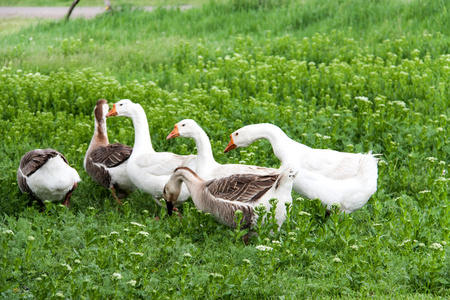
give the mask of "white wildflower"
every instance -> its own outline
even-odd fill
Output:
[[[131,280],[128,282],[126,283],[133,287],[135,287],[137,282],[135,280]]]
[[[351,245],[350,248],[354,250],[358,250],[360,248],[356,245]]]
[[[28,236],[28,241],[34,241],[35,239],[35,237],[33,236]]]
[[[433,157],[428,157],[425,159],[431,162],[433,162],[437,161],[437,158]]]
[[[79,259],[75,259],[74,262],[74,263],[79,264],[81,264],[81,261]]]
[[[432,191],[428,190],[422,190],[424,191],[419,191],[419,195],[420,194],[430,193]]]
[[[405,102],[401,101],[393,101],[393,103],[403,108],[406,108],[406,106]]]
[[[130,255],[135,256],[143,257],[144,254],[139,252],[131,252]]]
[[[130,222],[130,224],[135,226],[138,227],[143,227],[141,228],[147,227],[145,225],[135,222]]]
[[[209,275],[214,278],[216,278],[223,279],[224,277],[224,276],[218,273],[210,273]]]
[[[418,246],[421,247],[425,247],[425,244],[423,243],[419,243]]]
[[[443,251],[443,246],[439,243],[434,243],[430,245],[429,248],[434,250]]]
[[[438,177],[438,178],[433,181],[436,182],[444,182],[445,183],[448,179],[449,181],[449,179],[442,177]]]
[[[56,299],[57,298],[60,298],[65,299],[65,295],[61,292],[59,292],[55,294]]]
[[[271,242],[275,245],[281,246],[279,245],[281,245],[280,241],[274,240]]]
[[[118,232],[114,231],[113,231],[108,235],[113,236],[117,236],[120,234]]]
[[[140,231],[136,234],[144,236],[148,236],[149,234],[149,233],[144,231]]]
[[[115,280],[119,280],[123,278],[121,274],[117,272],[116,272],[111,275],[114,281]]]
[[[337,257],[336,256],[333,260],[333,262],[339,263],[343,262]]]
[[[122,244],[125,242],[121,239],[117,239],[117,242]]]
[[[4,230],[2,233],[9,236],[14,236],[15,235],[13,231],[11,230]]]
[[[255,247],[256,249],[264,252],[268,251],[272,251],[273,249],[272,247],[261,245],[259,245]]]
[[[189,253],[184,253],[183,256],[187,258],[192,258],[192,255]]]
[[[243,259],[243,262],[250,265],[251,264],[250,260],[246,259]]]
[[[354,98],[356,99],[354,100],[358,100],[366,103],[372,104],[371,100],[370,102],[369,99],[366,97],[362,96],[358,96]]]

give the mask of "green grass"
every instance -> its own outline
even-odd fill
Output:
[[[171,5],[200,5],[208,2],[208,0],[112,0],[111,2],[113,6],[119,6],[123,4],[129,5],[142,6],[148,6]],[[49,6],[66,7],[70,7],[74,0],[0,0],[0,6],[21,6],[42,7]],[[77,6],[104,6],[104,0],[80,0]]]
[[[0,150],[0,212],[0,297],[6,299],[23,298],[187,298],[262,299],[269,298],[341,298],[411,299],[446,298],[450,297],[450,223],[449,183],[450,144],[448,125],[450,114],[450,67],[448,15],[450,6],[446,1],[368,1],[363,5],[357,0],[288,2],[262,1],[263,7],[250,0],[218,4],[211,3],[190,11],[158,10],[152,13],[126,11],[93,19],[39,24],[1,36],[0,103],[0,135],[4,137]],[[135,191],[123,207],[117,207],[109,192],[95,184],[83,170],[83,158],[93,131],[93,106],[100,97],[113,103],[125,97],[142,104],[147,114],[154,149],[182,154],[195,153],[194,143],[186,139],[164,140],[176,123],[185,118],[195,119],[209,135],[216,159],[222,163],[243,163],[277,167],[279,163],[267,142],[261,141],[241,150],[223,153],[231,132],[246,124],[268,122],[278,125],[292,138],[311,147],[353,152],[373,151],[382,154],[379,166],[378,190],[362,209],[350,215],[336,214],[327,217],[319,201],[303,199],[294,193],[287,220],[279,232],[272,235],[265,229],[247,245],[233,238],[234,232],[197,210],[189,200],[182,208],[183,218],[170,217],[147,195]],[[21,156],[29,149],[51,147],[63,152],[83,179],[73,196],[70,210],[49,203],[44,214],[27,205],[27,199],[17,188],[16,172]],[[110,141],[133,145],[134,133],[130,119],[110,118],[107,123]],[[257,245],[272,247],[271,251],[259,251]]]

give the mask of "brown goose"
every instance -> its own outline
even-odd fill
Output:
[[[77,187],[77,182],[81,181],[80,177],[75,169],[69,166],[67,159],[59,152],[50,148],[45,149],[37,149],[27,152],[21,159],[19,167],[17,171],[17,179],[20,190],[24,193],[27,193],[31,199],[37,200],[42,206],[44,201],[58,201],[64,199],[63,205],[69,207],[70,199],[73,192]]]
[[[235,228],[236,224],[234,219],[236,210],[241,210],[243,214],[244,229],[250,227],[255,223],[257,216],[254,210],[254,206],[261,204],[265,206],[267,211],[271,207],[269,200],[276,197],[279,201],[276,210],[276,217],[278,225],[281,226],[285,219],[286,209],[285,203],[292,200],[291,192],[293,183],[296,173],[287,167],[282,173],[270,175],[244,174],[237,174],[221,178],[208,181],[204,181],[193,171],[187,167],[178,167],[174,172],[164,188],[164,197],[167,201],[167,205],[170,215],[173,204],[176,200],[181,189],[181,183],[185,183],[189,191],[193,201],[197,209],[214,216],[217,221],[229,227]]]
[[[106,115],[109,109],[106,99],[99,99],[94,109],[95,123],[95,130],[84,160],[84,167],[86,171],[93,180],[104,187],[110,189],[113,196],[120,204],[120,199],[127,197],[129,193],[133,192],[136,188],[127,175],[127,161],[132,152],[132,148],[128,146],[119,143],[109,144],[106,125]]]

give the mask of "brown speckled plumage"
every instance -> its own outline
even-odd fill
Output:
[[[235,217],[235,212],[240,209],[243,213],[243,220],[244,224],[242,228],[247,228],[254,224],[257,217],[254,212],[254,207],[270,189],[277,189],[276,185],[281,174],[269,175],[245,174],[238,174],[205,182],[190,169],[186,167],[177,167],[165,188],[165,199],[170,203],[174,197],[176,200],[176,192],[180,187],[182,181],[186,184],[196,207],[201,210],[212,214],[219,222],[232,228],[236,228]]]

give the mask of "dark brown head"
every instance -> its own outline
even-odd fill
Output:
[[[94,109],[94,112],[95,118],[99,123],[103,120],[104,120],[109,108],[107,101],[104,99],[99,99]]]

